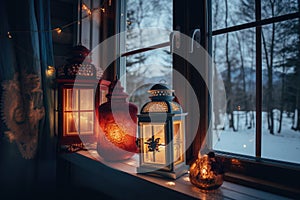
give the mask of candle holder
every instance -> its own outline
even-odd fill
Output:
[[[128,94],[124,92],[124,88],[121,86],[121,82],[117,79],[111,84],[109,91],[107,95],[108,101],[100,105],[98,109],[98,119],[100,130],[98,135],[97,144],[97,150],[100,156],[107,161],[120,161],[128,159],[132,157],[137,151],[136,140],[137,118],[137,106],[127,101]]]
[[[189,179],[190,177],[190,182],[197,187],[204,190],[211,190],[219,188],[223,183],[224,178],[224,174],[223,165],[221,161],[216,158],[214,153],[212,152],[211,152],[206,155],[198,157],[195,162],[191,164],[190,168]]]

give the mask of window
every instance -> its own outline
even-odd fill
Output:
[[[292,188],[296,186],[296,182],[289,182],[285,177],[298,175],[300,162],[299,151],[300,140],[299,133],[299,90],[295,85],[299,83],[300,28],[299,1],[290,0],[272,1],[239,0],[231,1],[225,1],[211,1],[211,40],[212,58],[224,81],[227,98],[227,105],[225,117],[220,114],[217,109],[213,111],[214,119],[212,123],[211,147],[222,155],[229,156],[230,171],[238,172],[245,175],[283,185],[288,185]],[[222,124],[220,118],[226,119]]]
[[[216,120],[214,121],[213,142],[213,149],[234,153],[300,164],[299,150],[300,140],[297,124],[298,118],[298,89],[293,87],[293,83],[298,83],[300,79],[298,75],[299,46],[299,12],[296,1],[264,1],[260,3],[253,1],[220,2],[212,1],[212,49],[214,62],[221,73],[225,84],[227,99],[227,107],[225,124],[218,123],[219,114],[215,111]]]
[[[200,103],[200,121],[196,136],[192,138],[193,142],[187,153],[189,160],[193,160],[197,155],[203,142],[207,130],[212,126],[211,136],[211,148],[224,158],[229,171],[278,184],[287,185],[294,189],[296,185],[295,181],[288,181],[286,177],[299,173],[299,150],[300,138],[297,131],[291,130],[291,127],[298,130],[298,90],[293,85],[299,81],[299,71],[298,67],[300,51],[299,45],[299,9],[296,1],[245,1],[196,1],[182,2],[173,0],[173,30],[177,30],[184,34],[191,36],[191,32],[197,28],[201,30],[200,43],[211,55],[214,62],[224,81],[227,98],[227,111],[225,116],[220,116],[211,106],[207,87],[201,78],[189,63],[176,55],[172,55],[172,65],[174,69],[184,75],[197,93],[197,97]],[[136,59],[135,68],[130,68],[130,59],[133,64],[134,56],[143,58],[139,51],[133,51],[133,55],[125,54],[128,58],[127,74],[133,69],[138,72],[141,62]],[[218,117],[225,118],[225,124],[218,122]],[[184,104],[189,104],[189,99],[183,99]],[[212,71],[208,67],[207,73],[208,77]],[[252,182],[239,179],[238,182]],[[159,51],[164,49],[157,49],[152,51]],[[210,121],[212,114],[214,118]]]

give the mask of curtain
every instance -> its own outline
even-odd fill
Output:
[[[51,34],[50,13],[50,0],[11,0],[7,1],[1,1],[0,10],[0,45],[1,49],[0,56],[0,82],[1,86],[0,93],[1,97],[0,112],[0,178],[0,186],[8,195],[12,195],[16,194],[16,189],[20,189],[30,192],[34,188],[49,188],[54,187],[55,177],[55,140],[53,127],[53,108],[52,87],[53,77],[47,75],[47,70],[48,66],[53,66],[53,51]]]

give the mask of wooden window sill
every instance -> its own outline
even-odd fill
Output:
[[[63,168],[68,170],[63,172],[64,176],[68,175],[68,184],[73,184],[78,186],[87,187],[108,195],[112,197],[112,199],[162,199],[214,199],[254,199],[274,199],[278,200],[287,198],[283,196],[248,187],[228,181],[224,181],[223,185],[218,189],[210,191],[203,191],[191,184],[189,180],[188,173],[179,178],[174,180],[142,174],[136,174],[136,167],[137,161],[135,158],[119,163],[112,163],[102,160],[96,151],[80,151],[75,153],[68,153],[60,154],[59,158],[64,167]],[[117,170],[118,169],[123,169],[123,171]]]

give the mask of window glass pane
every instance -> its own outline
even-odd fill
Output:
[[[98,0],[83,0],[82,12],[82,16],[81,41],[78,41],[78,43],[81,42],[83,46],[87,47],[89,49],[93,49],[99,42],[99,38],[100,18],[100,14],[99,10],[100,6],[100,1]]]
[[[298,10],[298,5],[297,0],[282,0],[278,1],[261,1],[261,5],[262,9],[261,11],[262,15],[262,19],[264,19],[278,16],[295,12],[299,11]]]
[[[221,114],[216,106],[213,109],[213,128],[211,142],[213,149],[228,152],[254,156],[255,154],[255,114],[255,91],[256,83],[255,76],[256,72],[255,67],[255,29],[247,29],[240,31],[216,36],[212,38],[213,44],[212,58],[213,58],[216,68],[220,73],[224,83],[227,101],[226,114]],[[214,93],[218,94],[218,88],[214,86]]]
[[[263,33],[262,37],[263,41],[262,47],[263,59],[262,68],[263,66],[263,86],[262,141],[262,157],[291,162],[300,163],[300,136],[299,132],[300,128],[299,116],[300,98],[300,92],[299,88],[300,82],[300,48],[299,41],[300,37],[299,26],[299,19],[298,19],[263,26]]]
[[[237,25],[253,21],[255,20],[255,0],[222,0],[213,0],[212,3],[212,30],[215,30]]]
[[[172,18],[173,13],[172,12],[173,3],[172,0],[127,0],[126,3],[127,11],[127,26],[126,51],[145,47],[150,46],[161,43],[168,42],[170,33],[173,29]]]
[[[126,57],[126,92],[131,95],[129,100],[137,105],[140,110],[143,105],[150,100],[148,91],[154,84],[161,83],[165,83],[172,88],[172,57],[169,51],[169,48],[165,47],[167,48],[158,49],[150,51],[143,53],[136,54]]]

